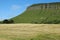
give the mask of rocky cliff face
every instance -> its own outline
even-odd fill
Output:
[[[37,9],[60,9],[60,2],[58,3],[47,3],[39,4],[31,5],[29,8],[28,6],[28,10]]]

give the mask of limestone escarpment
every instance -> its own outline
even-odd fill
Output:
[[[29,10],[36,9],[60,9],[60,2],[58,3],[49,3],[37,4],[31,5],[33,6],[28,7]]]

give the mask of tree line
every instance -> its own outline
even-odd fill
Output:
[[[10,19],[11,20],[6,19],[2,21],[0,21],[1,24],[9,24],[14,23],[14,20]]]

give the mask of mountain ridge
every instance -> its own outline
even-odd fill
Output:
[[[38,3],[30,5],[28,8],[33,6],[45,4],[51,4],[60,3],[60,2],[51,2],[49,3]]]
[[[15,23],[45,23],[46,22],[47,23],[47,22],[59,21],[60,20],[60,16],[59,15],[60,15],[60,9],[59,8],[60,8],[60,2],[55,2],[55,3],[53,3],[54,5],[52,5],[52,3],[50,3],[52,6],[49,5],[49,7],[47,6],[46,5],[42,6],[43,8],[41,8],[41,6],[39,6],[39,5],[42,5],[42,4],[36,4],[36,5],[38,5],[35,9],[35,6],[34,7],[33,6],[29,6],[26,11],[20,15],[19,15],[13,18],[12,18],[15,21]],[[30,8],[30,7],[33,7],[33,8]],[[46,3],[49,4],[49,3]],[[56,5],[57,4],[57,6]],[[34,4],[35,5],[35,4]],[[38,6],[39,6],[39,7]],[[37,9],[36,9],[37,8]],[[60,22],[59,22],[60,23]]]

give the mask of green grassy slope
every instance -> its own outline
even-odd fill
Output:
[[[36,22],[41,23],[50,22],[48,23],[55,21],[55,22],[58,21],[60,22],[59,19],[60,21],[60,9],[31,9],[30,7],[33,7],[39,4],[36,4],[36,5],[28,7],[28,8],[25,12],[20,15],[16,16],[17,17],[12,18],[15,22],[16,23],[32,23]],[[56,4],[60,5],[59,3]],[[38,8],[38,6],[36,7]]]

